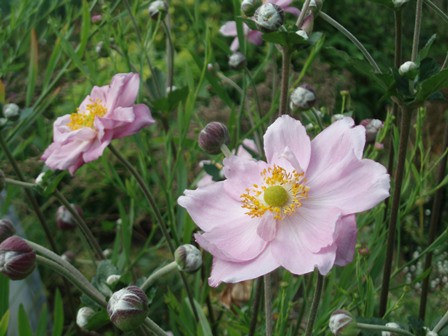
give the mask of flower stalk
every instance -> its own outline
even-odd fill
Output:
[[[164,266],[150,275],[140,287],[145,293],[149,287],[158,279],[176,269],[177,269],[177,263],[174,261]]]
[[[271,279],[270,274],[266,274],[265,276],[264,274],[264,283],[265,315],[265,324],[266,328],[265,335],[268,336],[272,336],[273,325],[272,324],[272,300]]]
[[[415,336],[412,333],[402,329],[384,326],[385,325],[376,325],[361,323],[356,323],[356,327],[359,329],[366,330],[381,331],[385,331],[390,332],[395,335],[400,335]]]
[[[299,16],[296,22],[296,27],[297,25],[298,29],[301,29],[301,27],[306,16],[311,2],[311,0],[305,0],[304,4],[303,5]]]
[[[264,279],[260,278],[256,281],[256,285],[255,289],[253,306],[252,311],[252,315],[250,323],[249,331],[248,336],[254,336],[255,334],[256,327],[257,323],[259,310],[261,301],[263,280]]]
[[[305,333],[306,336],[310,336],[312,335],[314,323],[317,315],[317,312],[323,288],[324,278],[318,271],[317,273],[317,277],[316,286],[314,294],[311,308],[307,325]]]
[[[290,51],[288,47],[284,47],[282,50],[282,70],[281,87],[280,104],[279,111],[278,115],[279,117],[284,114],[287,114],[287,110],[288,106],[287,107],[288,93],[289,75],[291,55]]]

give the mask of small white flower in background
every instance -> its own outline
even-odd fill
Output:
[[[335,335],[340,335],[344,329],[346,329],[348,326],[353,320],[353,319],[349,312],[348,312],[344,310],[335,310],[330,317],[329,324],[330,331]]]
[[[92,308],[88,307],[83,307],[78,310],[76,318],[76,323],[81,329],[85,329],[89,322],[89,320],[94,314],[95,316],[95,312]]]
[[[333,116],[332,114],[331,121],[333,123],[337,121],[345,118],[346,116],[342,114],[334,114]]]
[[[399,8],[400,7],[409,1],[410,0],[392,0],[392,2],[396,8]]]
[[[283,25],[284,18],[284,14],[283,9],[279,6],[275,4],[269,3],[265,3],[257,9],[254,15],[254,20],[256,24],[259,29],[265,32],[271,32],[276,31],[279,27]]]
[[[309,85],[305,84],[295,89],[291,94],[290,98],[291,100],[290,105],[291,109],[296,110],[307,110],[311,108],[315,104],[316,100],[316,96],[314,90]]]
[[[36,178],[35,180],[35,184],[42,187],[43,181],[44,181],[44,177],[46,173],[45,172],[41,172]]]
[[[168,5],[165,1],[159,0],[155,1],[154,1],[150,4],[148,9],[150,17],[154,20],[158,19],[160,14],[162,20],[164,18],[168,10]]]
[[[360,122],[360,125],[364,126],[366,130],[366,140],[369,144],[370,143],[374,142],[379,131],[383,126],[383,122],[381,120],[375,119],[365,119]]]
[[[416,77],[418,70],[418,65],[415,63],[411,61],[407,61],[400,66],[398,71],[400,75],[405,77],[409,79],[413,79]]]
[[[388,324],[387,322],[385,326],[391,328],[400,329],[400,325],[396,324],[398,323],[393,322],[389,322]],[[382,331],[382,336],[390,336],[394,335],[394,333],[387,331]]]
[[[309,37],[306,31],[302,30],[298,30],[297,32],[296,30],[296,34],[300,36],[305,40],[308,40],[309,38]]]
[[[246,62],[246,58],[245,57],[242,53],[238,52],[234,52],[229,58],[229,60],[228,62],[229,66],[235,69],[239,69],[243,67],[244,66]]]
[[[11,104],[5,104],[3,108],[3,113],[4,117],[11,121],[15,121],[19,118],[20,114],[20,109],[18,105],[13,103],[9,103]]]
[[[173,85],[174,86],[168,87],[166,89],[166,93],[169,94],[171,92],[173,92],[177,90],[177,87]]]

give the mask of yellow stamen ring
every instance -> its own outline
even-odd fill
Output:
[[[96,100],[91,99],[91,103],[87,105],[85,111],[80,111],[77,108],[77,112],[70,115],[70,122],[66,125],[73,130],[77,130],[81,128],[87,127],[92,128],[94,127],[94,123],[95,117],[103,117],[107,112],[107,108],[100,103],[102,103],[100,99],[94,99]]]

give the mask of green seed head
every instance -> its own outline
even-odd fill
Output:
[[[281,186],[270,186],[265,190],[264,195],[264,200],[268,205],[276,207],[281,207],[285,205],[288,201],[289,200],[289,196],[286,190]]]

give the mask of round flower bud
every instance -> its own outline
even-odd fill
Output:
[[[15,230],[11,221],[7,219],[0,219],[0,243],[7,239],[15,234]]]
[[[249,17],[253,16],[257,8],[262,4],[261,0],[243,0],[241,4],[241,11],[245,16]]]
[[[5,187],[6,183],[5,179],[5,175],[3,171],[1,169],[0,171],[0,193]]]
[[[335,310],[330,317],[329,324],[330,331],[335,335],[341,335],[344,330],[352,323],[353,319],[349,312],[348,312],[344,310]]]
[[[12,236],[0,243],[0,271],[12,280],[20,280],[25,278],[34,270],[35,266],[36,255],[34,250],[21,238],[17,236]]]
[[[212,122],[207,124],[205,128],[200,132],[198,140],[199,146],[201,149],[210,154],[217,154],[221,151],[221,146],[229,143],[230,139],[229,133],[227,127],[223,123],[217,122]]]
[[[394,3],[395,8],[399,8],[409,1],[410,0],[392,0],[393,5]]]
[[[76,318],[76,324],[82,329],[86,329],[87,326],[89,322],[90,318],[96,314],[96,313],[92,308],[88,307],[83,307],[78,310]]]
[[[160,14],[161,18],[159,19],[163,19],[168,11],[168,5],[165,1],[159,0],[155,1],[154,1],[150,4],[148,9],[150,17],[154,20],[158,20]]]
[[[408,79],[413,79],[417,76],[418,72],[418,65],[415,63],[411,61],[407,61],[400,66],[398,71],[400,75]]]
[[[270,3],[266,3],[256,9],[254,16],[254,20],[259,30],[266,32],[272,32],[277,31],[279,27],[283,25],[284,19],[284,14],[283,9],[279,6],[275,4]]]
[[[106,280],[106,284],[111,287],[115,286],[120,280],[121,278],[121,276],[117,274],[113,274],[109,276],[108,276]]]
[[[11,121],[15,121],[19,119],[20,115],[20,110],[19,106],[13,103],[9,103],[11,104],[5,104],[3,108],[3,114],[5,118]]]
[[[148,312],[148,300],[146,295],[138,286],[129,286],[116,292],[111,296],[107,305],[107,311],[110,319],[116,327],[123,331],[130,331],[139,327],[143,322],[147,316]]]
[[[58,227],[62,230],[71,230],[76,228],[77,224],[77,223],[74,217],[70,211],[64,206],[60,206],[57,210],[56,215],[56,222]],[[83,215],[82,211],[80,207],[74,204],[71,204],[72,208],[81,216]]]
[[[371,143],[373,143],[376,139],[376,137],[379,131],[383,126],[383,122],[381,120],[375,119],[365,119],[360,122],[360,125],[364,126],[366,130],[366,142]]]
[[[198,248],[190,244],[184,244],[177,248],[174,254],[175,260],[178,266],[179,270],[190,273],[192,273],[198,270],[202,264],[202,257],[201,253]]]
[[[309,85],[305,84],[295,89],[291,94],[290,98],[291,100],[290,106],[292,110],[307,110],[311,108],[315,104],[316,100],[316,96],[314,90]]]
[[[386,323],[385,327],[400,329],[400,325],[396,324],[398,323],[392,322]],[[396,335],[393,332],[387,331],[382,331],[381,335],[384,336],[389,336]]]
[[[98,14],[99,15],[92,15],[91,17],[91,21],[92,23],[96,23],[101,22],[102,18],[102,15]]]
[[[229,58],[229,59],[228,63],[231,68],[237,69],[241,69],[245,65],[246,61],[246,59],[244,55],[240,52],[234,52]]]

